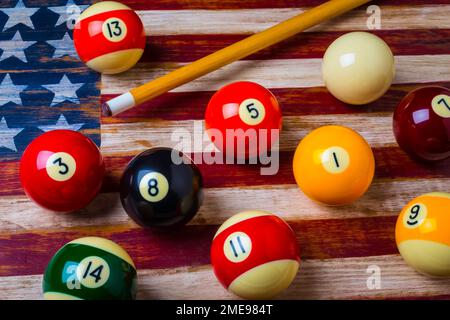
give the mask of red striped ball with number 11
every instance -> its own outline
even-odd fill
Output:
[[[275,215],[262,211],[244,211],[233,216],[223,223],[214,237],[211,248],[211,261],[215,275],[222,285],[230,291],[239,296],[246,299],[268,299],[276,296],[288,287],[296,276],[300,264],[299,247],[294,233],[287,223]]]

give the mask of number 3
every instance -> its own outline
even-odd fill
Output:
[[[61,170],[61,168],[58,172],[59,174],[64,175],[68,173],[69,169],[68,165],[63,162],[61,157],[60,157],[56,159],[52,162],[52,163],[64,168],[64,170]]]

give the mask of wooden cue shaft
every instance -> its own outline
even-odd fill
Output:
[[[107,116],[115,115],[128,109],[154,98],[179,86],[191,81],[231,63],[284,40],[317,24],[340,15],[366,3],[372,0],[331,0],[265,30],[255,34],[202,58],[184,66],[152,81],[146,83],[104,103],[102,107],[103,114]]]

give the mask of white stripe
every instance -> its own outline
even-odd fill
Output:
[[[252,187],[210,188],[204,190],[205,194],[204,201],[199,212],[189,224],[196,225],[220,225],[233,214],[246,210],[261,209],[274,213],[288,221],[306,220],[359,218],[385,216],[397,216],[401,210],[414,196],[435,191],[444,191],[448,189],[450,179],[412,179],[395,181],[389,180],[375,180],[367,192],[361,199],[350,205],[339,207],[322,206],[312,201],[305,196],[296,185],[256,186]],[[118,193],[102,193],[88,207],[76,214],[57,214],[42,209],[23,196],[0,197],[0,211],[2,215],[0,222],[0,230],[7,233],[32,231],[37,229],[44,230],[61,230],[74,227],[101,226],[121,226],[121,228],[137,228],[124,211],[121,205]],[[98,214],[103,212],[108,212],[108,214]]]
[[[247,9],[225,10],[147,10],[137,11],[143,22],[146,33],[149,37],[153,36],[185,34],[249,34],[261,31],[304,11],[308,8],[285,8],[281,9]],[[445,29],[450,28],[450,22],[444,12],[450,12],[450,5],[421,5],[416,6],[381,6],[381,30],[406,29]],[[366,12],[366,6],[312,28],[308,31],[344,31],[357,30],[368,31],[367,22],[370,17]]]
[[[406,265],[402,258],[398,255],[387,255],[381,256],[301,261],[300,270],[291,286],[277,298],[284,299],[336,299],[391,298],[442,295],[450,295],[450,279],[431,279],[419,274]],[[236,299],[236,297],[224,289],[216,279],[210,266],[202,266],[155,270],[138,270],[138,299]],[[13,276],[0,278],[0,299],[42,299],[42,275],[29,275],[27,276]],[[379,267],[381,284],[379,289],[368,287],[368,281],[372,273],[367,271],[369,267],[374,268]]]
[[[143,151],[152,146],[159,146],[174,147],[186,153],[205,151],[212,144],[202,131],[205,123],[201,120],[191,120],[171,121],[147,119],[143,122],[120,123],[102,124],[102,141],[101,150],[106,155],[133,155]],[[283,118],[283,127],[281,132],[279,149],[284,151],[295,150],[300,140],[313,129],[321,126],[330,124],[346,126],[352,128],[362,135],[372,147],[387,147],[397,145],[392,130],[392,115],[388,113],[368,113],[363,114],[316,115],[298,116],[287,116]],[[190,145],[181,146],[184,139],[191,139]],[[202,142],[202,133],[205,138],[202,143],[194,143],[194,139]],[[183,141],[178,135],[183,136]]]
[[[323,86],[321,67],[322,59],[276,59],[271,60],[247,60],[237,61],[201,78],[174,89],[173,92],[212,91],[220,88],[226,84],[236,81],[254,81],[268,88],[303,88]],[[418,83],[423,83],[441,81],[450,81],[450,55],[422,55],[418,56],[396,56],[396,76],[394,80],[395,84]],[[121,94],[131,89],[168,73],[186,64],[178,63],[140,63],[128,72],[117,75],[102,75],[102,94]]]

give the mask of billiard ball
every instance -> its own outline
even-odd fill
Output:
[[[85,237],[71,241],[58,250],[49,263],[46,269],[43,280],[43,291],[45,300],[125,300],[134,299],[136,294],[137,280],[136,268],[131,258],[125,250],[114,242],[104,238],[96,237]]]
[[[54,211],[66,212],[79,210],[91,202],[101,188],[105,170],[103,158],[98,148],[92,140],[78,132],[67,130],[53,130],[40,135],[30,143],[23,153],[20,163],[20,179],[25,192],[28,197],[44,208]]]
[[[342,205],[351,203],[364,194],[371,184],[374,174],[375,160],[370,146],[358,133],[351,129],[343,126],[330,125],[318,128],[309,133],[298,145],[294,155],[293,164],[293,171],[296,182],[302,191],[310,198],[321,203],[331,205]]]
[[[205,115],[205,126],[208,134],[215,145],[226,157],[242,159],[255,158],[271,149],[277,143],[282,124],[282,117],[280,108],[276,98],[271,92],[259,84],[245,81],[230,83],[219,90],[213,95],[208,104]]]
[[[245,299],[269,299],[279,294],[289,286],[297,274],[300,262],[299,249],[294,232],[282,219],[270,213],[262,211],[244,211],[233,216],[224,222],[215,234],[211,248],[211,261],[215,275],[221,284],[231,292]]]
[[[327,88],[334,97],[346,103],[354,105],[360,105],[369,103],[374,101],[381,97],[389,88],[394,78],[395,72],[395,66],[394,57],[388,45],[380,38],[370,33],[364,32],[352,32],[344,35],[335,40],[327,49],[323,57],[322,72],[324,81]]]
[[[395,234],[397,246],[400,253],[406,262],[417,271],[423,274],[433,277],[450,277],[450,193],[436,192],[422,195],[414,199],[404,207],[397,219]]]
[[[164,229],[180,227],[192,219],[199,209],[203,199],[203,183],[200,171],[190,158],[175,149],[159,147],[147,150],[138,155],[130,161],[123,174],[120,183],[120,196],[123,207],[129,216],[138,224],[143,227]]]
[[[450,90],[446,88],[437,86],[425,86],[412,91],[405,96],[395,110],[393,120],[393,126],[394,134],[398,143],[402,149],[415,159],[425,161],[436,161],[445,159],[450,157]]]
[[[127,6],[117,2],[111,1],[103,1],[92,5],[84,11],[78,18],[74,28],[73,37],[75,48],[81,60],[87,64],[87,66],[96,71],[106,74],[114,74],[122,72],[134,66],[143,54],[146,41],[145,31],[142,22],[137,14]]]

